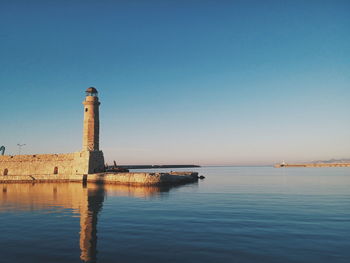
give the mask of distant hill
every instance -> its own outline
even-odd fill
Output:
[[[343,158],[345,159],[336,159],[324,160],[312,161],[312,163],[350,163],[350,159],[349,159]]]

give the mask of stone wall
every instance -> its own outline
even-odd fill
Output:
[[[104,172],[104,160],[102,151],[97,151],[93,152],[87,151],[83,151],[79,152],[64,154],[46,154],[26,155],[4,156],[0,156],[0,175],[13,175],[17,176],[26,175],[24,176],[33,175],[54,175],[52,174],[64,175],[87,174],[97,172]]]

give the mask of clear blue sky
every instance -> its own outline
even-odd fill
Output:
[[[122,164],[154,164],[177,163],[220,164],[269,164],[282,161],[303,161],[334,158],[350,158],[350,1],[303,1],[216,1],[160,1],[88,1],[32,1],[0,0],[0,89],[1,93],[0,112],[0,145],[5,145],[9,154],[17,154],[16,143],[26,143],[23,153],[60,153],[78,151],[81,145],[84,89],[93,85],[100,91],[101,147],[108,162],[114,160]]]

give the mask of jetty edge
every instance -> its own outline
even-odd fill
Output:
[[[283,163],[279,164],[275,164],[274,167],[277,168],[290,168],[294,167],[299,168],[305,167],[308,168],[327,167],[350,167],[350,163],[304,163],[294,164]]]
[[[116,173],[109,173],[111,172],[79,175],[74,174],[70,175],[22,175],[12,175],[0,176],[0,183],[24,183],[57,182],[89,182],[111,184],[119,184],[152,186],[173,185],[178,185],[196,182],[199,180],[198,172],[186,171],[182,172],[159,173],[136,172]]]

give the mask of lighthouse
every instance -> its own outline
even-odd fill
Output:
[[[98,97],[98,92],[95,87],[91,87],[86,90],[86,96],[83,102],[84,107],[83,138],[83,151],[99,151],[99,107],[100,103]]]
[[[100,104],[98,96],[98,92],[95,87],[91,87],[86,90],[85,95],[85,100],[83,101],[84,109],[83,134],[82,152],[80,153],[80,157],[87,158],[88,162],[83,162],[83,173],[89,174],[93,173],[102,172],[105,170],[103,152],[99,148],[99,106]]]
[[[93,87],[89,87],[85,93],[85,98],[83,102],[84,108],[83,137],[82,150],[73,153],[57,154],[39,154],[7,156],[3,156],[4,148],[0,146],[0,176],[9,176],[13,175],[18,176],[36,176],[48,176],[48,181],[52,178],[59,179],[63,179],[73,175],[83,175],[86,179],[88,174],[101,173],[105,172],[104,156],[99,146],[99,106],[100,104],[97,90]]]

